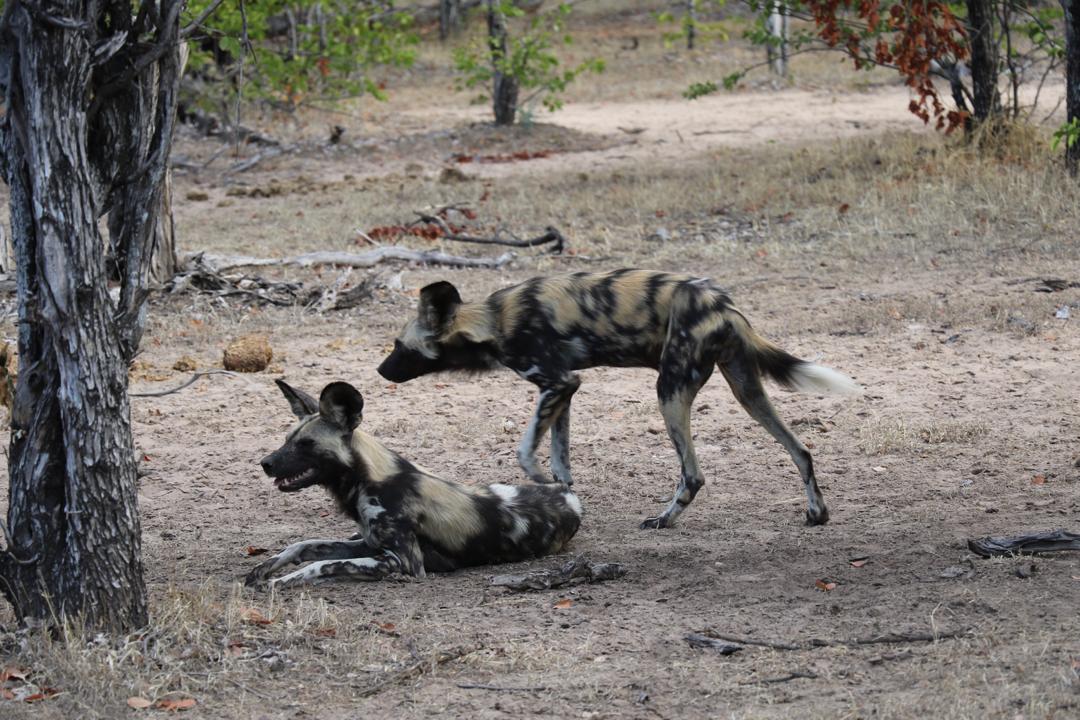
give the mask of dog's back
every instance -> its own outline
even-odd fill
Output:
[[[426,570],[439,572],[461,567],[518,561],[560,552],[578,531],[581,518],[581,504],[576,495],[567,488],[557,485],[527,485],[515,486],[500,484],[476,487],[452,483],[427,474],[417,486],[416,528]]]
[[[673,308],[688,313],[695,323],[717,315],[730,306],[728,295],[710,281],[686,275],[642,270],[618,270],[604,273],[581,273],[535,278],[495,293],[486,300],[487,312],[496,341],[507,356],[536,355],[538,348],[549,348],[548,356],[566,363],[569,370],[603,365],[657,367],[664,344]]]

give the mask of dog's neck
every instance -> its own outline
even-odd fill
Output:
[[[491,342],[495,339],[494,323],[490,310],[486,302],[475,302],[461,304],[455,312],[449,331],[448,336],[459,335],[474,343],[482,344]]]

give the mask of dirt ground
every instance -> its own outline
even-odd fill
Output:
[[[5,717],[116,717],[165,711],[128,709],[127,697],[196,700],[184,716],[212,718],[499,717],[634,718],[1080,718],[1080,562],[1075,555],[981,560],[966,549],[966,539],[1080,525],[1080,334],[1061,308],[1080,314],[1080,287],[1040,293],[1043,278],[1080,279],[1076,191],[1030,156],[983,163],[955,143],[927,134],[907,111],[903,87],[758,89],[686,103],[676,77],[656,97],[580,99],[533,129],[496,133],[460,93],[432,111],[407,93],[350,124],[345,147],[318,143],[324,117],[297,131],[309,144],[232,175],[217,143],[183,135],[174,154],[194,169],[175,175],[177,229],[183,249],[275,256],[320,249],[363,251],[355,230],[408,221],[416,208],[468,201],[484,221],[527,234],[553,223],[567,234],[575,254],[558,258],[527,250],[499,271],[387,265],[352,277],[377,276],[375,295],[356,309],[322,314],[188,294],[156,297],[131,388],[140,391],[168,388],[188,377],[173,364],[188,355],[202,368],[219,367],[224,344],[245,332],[267,333],[276,353],[269,371],[240,377],[211,376],[176,394],[132,400],[132,418],[143,472],[139,495],[154,628],[124,641],[83,639],[80,651],[16,629],[8,608],[0,610],[0,659],[61,694],[36,704],[0,700]],[[279,376],[314,393],[332,379],[352,381],[366,396],[364,428],[407,457],[461,483],[524,482],[513,454],[537,393],[513,374],[426,377],[395,387],[374,372],[424,283],[448,278],[470,299],[536,274],[642,266],[710,276],[727,287],[759,331],[790,351],[851,374],[866,390],[857,397],[818,397],[771,390],[775,405],[811,448],[832,519],[826,527],[804,528],[802,484],[786,453],[740,410],[719,376],[703,389],[693,413],[696,446],[709,483],[673,529],[641,531],[637,524],[671,496],[679,471],[657,410],[650,370],[587,370],[573,407],[572,460],[586,519],[568,554],[535,562],[374,584],[329,584],[270,597],[236,585],[256,562],[248,547],[276,550],[300,538],[348,536],[354,531],[318,488],[290,496],[276,491],[256,464],[283,439],[292,417],[272,381]],[[489,586],[492,574],[556,566],[575,554],[627,566],[624,579],[547,592],[515,593]],[[710,632],[802,647],[785,651],[751,644],[729,657],[689,647],[685,635]],[[454,155],[552,150],[534,161],[457,163]],[[261,272],[317,285],[335,281],[337,270]],[[901,633],[941,635],[937,641],[864,644],[853,641]],[[488,248],[438,243],[447,253],[485,255]],[[446,166],[465,174],[444,183]]]

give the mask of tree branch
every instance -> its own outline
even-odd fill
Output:
[[[224,0],[214,0],[202,13],[187,25],[181,29],[179,35],[180,39],[186,39],[196,31],[210,16],[216,12]]]
[[[488,257],[473,258],[456,256],[437,251],[420,251],[398,246],[383,246],[365,253],[351,253],[334,251],[316,252],[282,258],[261,258],[249,256],[220,256],[201,253],[190,254],[184,261],[184,265],[197,267],[196,262],[201,262],[216,272],[243,267],[257,267],[293,265],[301,267],[328,265],[367,268],[389,260],[400,260],[460,267],[500,268],[512,261],[516,256],[511,251],[494,258]]]

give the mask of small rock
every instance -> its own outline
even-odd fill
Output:
[[[174,370],[184,372],[192,372],[198,370],[198,363],[193,357],[186,355],[181,357],[174,363],[173,368]]]
[[[1062,307],[1058,308],[1055,314],[1055,318],[1068,320],[1070,317],[1070,309],[1068,305],[1063,305]]]
[[[1036,563],[1032,562],[1023,564],[1016,568],[1015,574],[1018,578],[1025,579],[1030,578],[1038,570]]]
[[[207,201],[209,197],[208,193],[200,190],[191,190],[186,195],[186,199],[192,201]]]
[[[969,569],[958,566],[950,566],[941,571],[939,578],[948,579],[960,577],[967,575],[969,571]]]
[[[450,166],[451,167],[444,167],[441,172],[438,179],[440,183],[446,184],[460,182],[466,182],[472,178],[458,168]]]
[[[236,339],[225,348],[223,359],[223,365],[227,370],[242,372],[259,372],[266,369],[273,357],[273,352],[267,337],[263,335],[247,335]]]
[[[646,240],[656,242],[667,242],[671,240],[672,236],[671,232],[666,227],[659,227],[652,233],[646,237]]]

